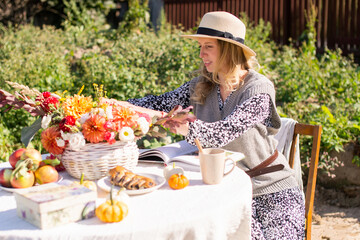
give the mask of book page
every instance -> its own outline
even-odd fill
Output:
[[[185,170],[200,171],[200,163],[199,156],[194,154],[195,155],[183,155],[175,157],[169,160],[167,164],[170,165],[174,162],[176,166],[183,167]]]
[[[157,162],[169,164],[173,162],[180,166],[193,169],[198,170],[200,166],[200,163],[198,155],[198,151],[197,147],[190,144],[184,140],[179,142],[178,142],[167,145],[153,149],[140,149],[139,161],[147,162],[148,161],[153,162]],[[241,160],[245,158],[244,154],[239,152],[235,152],[224,149],[226,153],[226,157],[232,159],[236,162]],[[227,164],[232,162],[228,161],[227,160]]]
[[[194,153],[196,150],[197,152],[197,147],[190,144],[184,140],[178,142],[167,145],[153,149],[140,149],[139,161],[162,161],[166,163],[171,159],[178,156],[183,155]]]
[[[193,154],[191,155],[180,155],[170,159],[168,162],[168,164],[175,162],[175,164],[188,170],[200,170],[200,162],[198,154]],[[226,158],[234,160],[236,162],[241,160],[245,158],[244,154],[240,152],[235,152],[223,149],[225,150],[225,152]],[[226,161],[225,165],[228,166],[232,166],[232,162],[230,161]]]

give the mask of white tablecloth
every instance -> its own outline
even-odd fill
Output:
[[[173,190],[165,183],[160,189],[143,195],[131,196],[128,215],[122,222],[105,224],[95,217],[93,218],[45,230],[41,230],[16,216],[16,203],[13,194],[0,189],[0,239],[112,239],[158,239],[187,239],[205,240],[238,239],[250,239],[251,206],[252,192],[250,178],[241,170],[235,167],[235,170],[223,179],[222,183],[217,185],[206,185],[202,182],[200,172],[185,171],[185,175],[190,179],[190,185],[183,190]],[[136,171],[155,173],[161,175],[163,167],[159,164],[137,166]],[[97,205],[103,202],[106,195],[103,191],[98,191]],[[61,174],[66,178],[71,178],[66,172]],[[0,167],[9,166],[8,163],[1,163]]]

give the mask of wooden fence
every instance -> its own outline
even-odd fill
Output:
[[[312,1],[318,10],[318,20],[316,24],[317,34],[317,47],[319,51],[323,51],[325,47],[332,49],[341,48],[344,54],[354,53],[356,58],[360,58],[360,0],[259,0],[164,0],[164,7],[167,20],[176,25],[181,24],[187,29],[195,27],[201,18],[206,12],[213,11],[226,11],[238,16],[241,12],[245,12],[252,21],[257,24],[260,18],[272,24],[272,39],[280,44],[288,44],[290,38],[298,42],[300,36],[306,28],[306,22],[305,13],[310,9]]]

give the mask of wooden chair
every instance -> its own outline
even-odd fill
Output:
[[[297,138],[298,135],[308,135],[313,137],[312,145],[311,158],[305,196],[305,239],[310,240],[311,238],[312,215],[313,209],[315,190],[316,185],[317,171],[319,155],[322,126],[318,125],[310,125],[306,124],[296,123],[294,130],[289,159],[289,164],[292,169],[294,165],[294,159],[296,150]]]

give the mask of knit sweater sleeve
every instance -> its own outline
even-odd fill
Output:
[[[262,93],[263,94],[258,94],[248,99],[240,105],[237,105],[233,112],[224,119],[216,122],[206,122],[198,120],[190,124],[188,134],[185,139],[190,143],[195,144],[193,139],[198,138],[203,147],[221,147],[226,145],[238,137],[249,129],[255,126],[255,124],[261,123],[265,125],[269,125],[271,116],[271,99],[268,94]]]
[[[190,103],[190,98],[189,81],[178,88],[172,91],[164,93],[164,94],[158,96],[154,95],[149,95],[145,97],[137,99],[129,99],[128,102],[138,106],[160,111],[168,112],[175,107],[175,106],[180,105],[184,108],[188,107]]]

